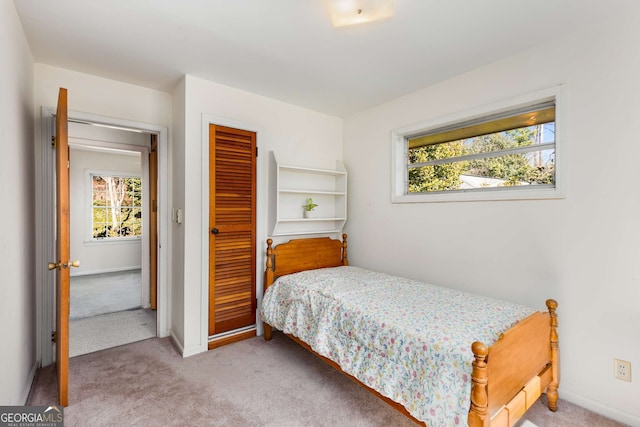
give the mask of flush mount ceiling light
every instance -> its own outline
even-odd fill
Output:
[[[347,26],[384,19],[393,16],[393,0],[327,0],[330,15],[334,27]]]

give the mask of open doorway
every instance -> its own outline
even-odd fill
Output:
[[[142,243],[142,248],[148,248],[149,252],[143,256],[143,262],[149,262],[149,268],[157,285],[151,297],[156,308],[156,336],[165,337],[169,335],[168,254],[169,205],[168,200],[168,133],[166,127],[145,123],[74,111],[69,111],[68,117],[70,125],[81,124],[87,125],[84,129],[105,129],[126,131],[143,135],[145,150],[156,151],[149,154],[157,163],[153,171],[155,178],[149,183],[155,186],[154,191],[158,195],[152,206],[155,214],[155,223],[149,227],[157,232],[156,240],[148,243]],[[51,275],[47,267],[47,262],[55,258],[55,171],[53,167],[55,159],[55,139],[54,135],[55,110],[42,106],[42,149],[38,151],[42,167],[38,178],[37,197],[41,202],[36,225],[41,232],[37,233],[38,264],[43,266],[38,271],[38,288],[39,298],[37,302],[39,316],[37,333],[39,346],[38,353],[42,366],[47,366],[55,361],[54,345],[51,338],[55,329],[55,275]],[[82,137],[88,145],[123,151],[123,147],[111,144],[108,139],[87,135],[83,136],[75,132],[73,137]],[[80,252],[74,256],[83,264],[84,253]],[[143,291],[150,292],[150,288],[143,284]]]
[[[69,165],[70,187],[70,251],[72,259],[83,259],[79,267],[71,272],[70,293],[69,356],[72,357],[157,336],[156,312],[151,300],[151,276],[149,257],[150,233],[151,200],[157,200],[156,194],[150,194],[149,153],[152,148],[152,137],[148,133],[94,126],[84,123],[70,122],[69,127],[70,160]]]

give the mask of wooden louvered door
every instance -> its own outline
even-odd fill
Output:
[[[209,250],[209,337],[251,326],[256,323],[256,142],[256,133],[252,132],[215,125],[210,125],[210,159],[210,191],[209,221],[210,225]]]

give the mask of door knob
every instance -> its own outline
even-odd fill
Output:
[[[48,268],[49,270],[65,268],[74,267],[78,268],[79,266],[80,268],[80,262],[79,260],[75,260],[68,263],[69,264],[64,264],[60,262],[55,263],[53,262],[49,262],[48,264]]]
[[[219,232],[220,231],[216,228],[213,228],[211,231],[212,234],[217,235]]]

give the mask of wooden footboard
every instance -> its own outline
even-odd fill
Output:
[[[538,398],[546,388],[549,409],[555,411],[557,407],[559,377],[558,368],[557,301],[549,299],[546,303],[549,312],[537,312],[505,332],[491,347],[479,342],[474,342],[471,349],[475,359],[473,363],[471,399],[468,421],[470,427],[493,427],[512,426]],[[267,239],[267,254],[265,276],[265,292],[278,276],[313,269],[348,265],[347,252],[347,235],[343,234],[343,242],[327,238],[297,239],[273,248],[271,239]],[[406,409],[348,375],[364,387],[418,423],[425,425],[409,415]],[[264,340],[271,340],[272,327],[264,322]],[[323,356],[319,356],[333,367],[344,373],[338,365]],[[291,337],[316,355],[310,347],[296,338]]]
[[[489,348],[481,342],[475,342],[472,347],[475,360],[473,364],[471,402],[468,423],[470,427],[505,426],[512,426],[531,406],[546,388],[549,409],[555,411],[557,406],[559,378],[558,373],[557,301],[550,299],[546,302],[548,313],[537,312],[505,332],[495,344]]]

